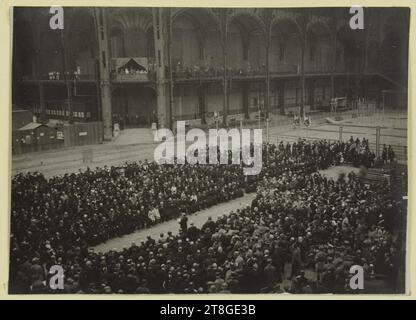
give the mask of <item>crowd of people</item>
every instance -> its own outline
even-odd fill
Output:
[[[120,74],[129,75],[146,74],[149,72],[147,70],[143,68],[138,68],[126,67],[124,68],[119,68],[118,73]]]
[[[183,66],[180,62],[172,69],[174,78],[198,78],[217,77],[221,77],[224,73],[224,67],[204,66],[199,65],[187,66]],[[243,68],[234,68],[228,67],[226,70],[228,76],[233,77],[250,76],[265,75],[265,65],[263,64],[256,68],[252,68],[251,66],[247,66]],[[296,70],[294,69],[291,71],[296,72]]]
[[[182,212],[190,213],[243,195],[243,185],[242,176],[237,166],[201,166],[183,165],[161,166],[146,161],[142,163],[133,163],[118,167],[107,167],[90,170],[77,174],[67,174],[47,180],[39,173],[19,174],[13,178],[12,189],[12,207],[13,235],[20,235],[19,243],[35,243],[40,230],[48,236],[52,235],[52,242],[56,236],[67,243],[95,245],[111,238],[133,232],[141,228],[146,228],[155,223],[176,218]],[[158,214],[148,214],[157,208]]]
[[[17,293],[63,292],[68,293],[233,293],[280,292],[302,293],[319,292],[346,292],[349,266],[359,264],[365,268],[367,278],[379,272],[392,279],[397,270],[397,245],[391,229],[398,205],[391,196],[388,184],[367,186],[355,175],[333,181],[322,176],[316,171],[347,162],[357,165],[373,165],[374,155],[368,148],[368,140],[352,140],[345,142],[331,142],[326,141],[268,144],[263,145],[263,169],[257,177],[244,177],[241,165],[159,165],[145,161],[116,167],[105,167],[46,179],[39,173],[18,174],[12,181],[10,291]],[[121,250],[97,253],[89,247],[162,221],[180,218],[179,234],[168,233]],[[209,218],[200,229],[186,220],[188,214],[257,190],[255,199],[250,206],[223,216],[215,221]],[[49,270],[52,265],[62,265],[65,272],[65,286],[63,290],[52,291],[48,286]],[[287,267],[291,269],[289,282],[284,273]],[[313,270],[314,277],[309,276],[308,270]]]

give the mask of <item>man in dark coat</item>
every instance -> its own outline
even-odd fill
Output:
[[[195,241],[197,240],[199,236],[199,232],[200,230],[195,226],[193,222],[192,223],[191,221],[190,226],[187,230],[187,237],[188,237],[190,241]]]
[[[187,225],[188,219],[185,213],[183,213],[181,217],[179,222],[181,230],[184,233],[182,234],[186,234],[187,230]]]

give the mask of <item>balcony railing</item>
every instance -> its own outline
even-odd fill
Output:
[[[223,78],[224,72],[222,68],[184,68],[174,70],[172,73],[173,80],[198,80],[200,81],[219,80]],[[61,72],[52,72],[44,74],[37,78],[35,75],[26,75],[22,77],[22,81],[38,81],[38,80],[62,82],[66,80],[77,81],[97,81],[97,74],[89,74],[67,73],[65,77]],[[117,72],[114,70],[110,73],[111,80],[122,82],[152,82],[156,81],[156,72],[150,67],[148,71],[129,71],[128,73],[121,71]],[[240,69],[234,68],[227,68],[227,79],[237,79],[262,78],[266,76],[266,72],[264,68],[260,68],[255,70]],[[305,68],[304,73],[308,75],[323,73],[344,73],[349,74],[354,72],[348,70],[342,65],[334,69],[328,66],[314,67]],[[286,75],[300,75],[300,68],[295,65],[291,66],[280,66],[274,69],[270,70],[269,74],[272,78]],[[170,69],[166,66],[166,77],[169,78]]]
[[[187,68],[184,70],[174,70],[172,73],[173,79],[201,79],[218,78],[223,76],[223,71],[216,69],[212,68],[204,69],[195,69]]]
[[[131,81],[140,82],[147,82],[151,81],[152,77],[152,72],[134,73],[128,73],[130,74],[113,72],[111,75],[111,79],[116,81],[127,82]]]
[[[191,79],[196,80],[194,79],[199,79],[203,80],[210,79],[222,78],[224,75],[224,68],[218,68],[218,69],[210,67],[211,68],[186,68],[183,70],[174,70],[172,73],[174,79]],[[265,76],[265,70],[254,70],[236,69],[228,68],[227,71],[227,77],[230,78],[250,77],[261,76]]]
[[[324,65],[316,66],[305,66],[304,72],[307,74],[322,73],[329,73],[334,72],[334,68],[332,66]]]
[[[111,59],[111,79],[115,81],[126,82],[147,82],[155,80],[155,76],[154,71],[155,67],[155,63],[153,58],[141,57],[125,57],[121,58],[115,58]]]
[[[49,99],[45,101],[45,113],[48,118],[53,119],[67,119],[70,115],[69,107],[69,103],[67,99],[55,100],[51,99],[50,101]],[[72,101],[72,115],[74,119],[81,120],[86,120],[91,118],[91,110],[89,110],[87,103],[83,102],[78,102]],[[34,114],[41,114],[42,111],[37,101],[32,101],[33,109]]]
[[[64,76],[62,73],[58,72],[51,72],[48,74],[43,74],[38,77],[34,75],[26,75],[22,77],[22,80],[27,81],[47,80],[50,81],[63,81],[67,80],[84,81],[93,81],[97,80],[97,78],[96,74],[76,74],[68,73]]]

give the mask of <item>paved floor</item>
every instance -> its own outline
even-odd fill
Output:
[[[158,143],[153,140],[153,131],[149,128],[140,128],[136,129],[126,129],[113,141],[95,145],[46,151],[13,156],[12,165],[12,175],[19,172],[36,171],[42,172],[47,177],[84,170],[88,167],[94,167],[108,165],[118,165],[128,161],[153,160],[153,152]],[[388,129],[381,129],[381,144],[392,144],[400,162],[407,162],[407,115],[403,113],[386,113],[384,118],[379,113],[369,117],[355,118],[346,118],[339,123],[344,123],[343,134],[343,139],[348,139],[352,135],[360,138],[364,136],[370,140],[370,144],[374,147],[376,138],[374,125],[388,126]],[[303,127],[293,129],[293,125],[283,125],[270,127],[269,134],[269,141],[275,143],[281,140],[293,142],[301,138],[338,140],[339,136],[339,126],[325,123],[312,120],[313,126],[309,128]],[[83,154],[84,150],[91,150],[93,155],[93,162],[85,162]],[[266,139],[266,135],[264,130],[264,142]]]
[[[357,175],[360,169],[358,168],[353,167],[349,166],[334,166],[336,167],[331,167],[327,169],[318,171],[320,172],[320,173],[330,179],[334,179],[334,180],[338,179],[339,175],[342,173],[344,173],[346,177],[350,172],[354,172]]]
[[[130,128],[132,129],[127,129],[120,132],[119,136],[115,140],[110,143],[112,145],[117,145],[117,146],[121,145],[146,144],[153,143],[154,141],[153,131],[151,129],[145,128]]]
[[[88,167],[93,167],[117,165],[121,164],[127,161],[130,162],[148,159],[153,161],[153,152],[156,144],[153,140],[153,136],[150,129],[128,129],[121,132],[120,136],[115,140],[101,144],[54,150],[43,152],[29,153],[12,157],[12,175],[20,172],[37,171],[41,172],[47,177],[69,173],[77,172],[81,169],[84,170]],[[92,153],[92,162],[88,162],[84,161],[83,151],[90,150]]]

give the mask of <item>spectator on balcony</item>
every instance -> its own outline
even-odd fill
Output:
[[[247,73],[249,73],[249,75],[252,71],[251,65],[248,61],[247,69]]]
[[[392,162],[395,160],[395,153],[391,145],[390,144],[387,151],[388,159],[391,163]]]
[[[387,163],[388,157],[388,151],[386,146],[384,143],[382,153],[382,157],[383,163]]]
[[[182,66],[181,61],[178,61],[176,66],[176,70],[177,72],[181,72],[182,70]]]

